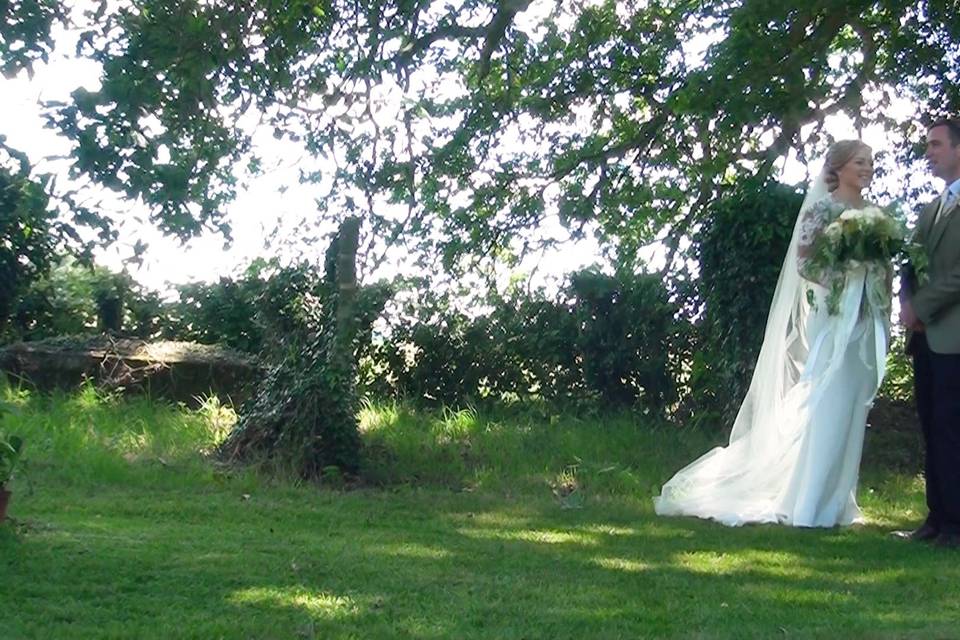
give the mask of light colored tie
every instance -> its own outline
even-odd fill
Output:
[[[953,193],[950,189],[947,189],[941,196],[940,202],[934,224],[939,223],[942,217],[948,214],[955,203],[957,199],[957,195]]]

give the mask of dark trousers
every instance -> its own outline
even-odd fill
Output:
[[[942,532],[960,534],[960,354],[939,354],[931,351],[923,333],[913,335],[911,347],[914,369],[916,402],[926,448],[925,465],[926,496],[929,513],[927,521]]]

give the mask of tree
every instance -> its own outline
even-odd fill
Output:
[[[12,155],[0,138],[0,157],[7,162],[0,162],[0,341],[7,337],[9,320],[14,311],[17,301],[30,285],[48,272],[55,252],[55,239],[51,228],[54,222],[42,185],[29,178],[29,165],[24,157]]]
[[[271,358],[264,380],[253,397],[242,409],[238,424],[220,447],[220,455],[228,460],[265,460],[292,470],[304,478],[319,479],[335,468],[337,474],[358,472],[360,465],[360,439],[357,421],[358,401],[356,390],[356,356],[359,338],[369,330],[363,326],[364,314],[358,310],[359,291],[355,266],[360,224],[359,218],[347,218],[328,249],[324,277],[317,285],[314,295],[307,294],[292,302],[300,308],[299,318],[277,340],[275,357]],[[389,287],[367,289],[376,312],[367,320],[371,323],[389,296]]]
[[[50,105],[50,121],[74,141],[74,170],[149,204],[161,229],[186,237],[211,224],[224,229],[222,214],[245,172],[259,170],[247,118],[255,116],[278,137],[300,143],[307,154],[336,162],[330,173],[306,165],[302,178],[317,181],[321,210],[368,218],[368,246],[380,249],[404,242],[453,270],[463,259],[537,248],[537,230],[554,211],[574,235],[594,228],[621,263],[631,265],[641,245],[664,236],[674,251],[735,174],[767,174],[790,149],[803,153],[825,144],[824,121],[831,114],[846,113],[862,127],[879,123],[898,141],[898,160],[911,160],[919,124],[890,117],[887,108],[896,95],[911,95],[931,115],[960,107],[956,77],[960,39],[960,14],[950,0],[745,0],[707,3],[678,0],[629,1],[429,0],[208,0],[133,0],[101,3],[83,17],[65,17],[48,1],[6,3],[5,18],[21,47],[0,39],[4,70],[27,66],[48,49],[50,24],[68,18],[84,29],[77,51],[103,63],[103,84],[97,91],[77,90],[69,104]]]
[[[67,20],[67,15],[58,0],[3,0],[0,4],[0,24],[4,25],[0,32],[0,71],[9,78],[24,69],[31,73],[33,64],[40,61],[46,62],[53,47],[52,31],[54,24]]]

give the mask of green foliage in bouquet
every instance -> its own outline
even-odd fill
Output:
[[[905,243],[901,256],[901,265],[909,267],[913,274],[917,285],[922,286],[926,284],[929,279],[928,268],[929,270],[929,258],[925,249],[921,244],[915,241]]]
[[[806,270],[829,290],[826,299],[828,311],[831,315],[837,315],[847,273],[852,268],[863,265],[868,266],[868,277],[875,279],[891,269],[893,260],[902,255],[905,250],[905,228],[898,218],[877,207],[870,206],[862,209],[847,209],[836,219],[827,225],[814,242]],[[813,291],[807,291],[808,301],[813,302]],[[876,266],[883,266],[881,271]]]

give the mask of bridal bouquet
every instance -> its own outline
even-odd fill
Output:
[[[862,266],[866,268],[868,279],[867,284],[870,297],[889,307],[890,295],[886,281],[894,259],[908,251],[909,247],[905,240],[906,234],[904,225],[896,218],[873,206],[869,206],[862,209],[849,209],[842,212],[834,221],[827,225],[812,245],[809,266],[812,272],[820,275],[818,279],[826,285],[828,292],[826,300],[829,313],[835,315],[839,313],[839,304],[845,281],[847,271]]]

